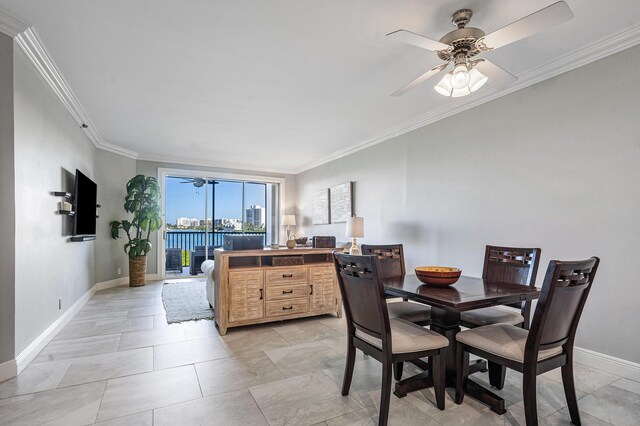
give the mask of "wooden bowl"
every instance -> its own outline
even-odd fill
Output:
[[[458,281],[462,271],[458,268],[438,266],[423,266],[415,268],[416,277],[422,282],[429,285],[438,286],[448,286],[453,284]]]

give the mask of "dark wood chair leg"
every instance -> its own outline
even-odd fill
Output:
[[[378,424],[381,426],[386,426],[388,421],[392,382],[392,365],[389,361],[389,363],[383,363],[382,379],[381,396],[379,416],[379,420]]]
[[[579,426],[581,423],[578,406],[573,375],[573,365],[572,356],[569,355],[567,364],[561,367],[563,385],[572,424]]]
[[[342,390],[342,395],[348,395],[351,385],[354,368],[356,352],[356,348],[352,345],[351,338],[348,347],[346,361]]]
[[[439,410],[445,410],[445,389],[446,357],[446,349],[443,348],[438,355],[434,355],[430,360],[430,364],[432,365],[432,374],[434,385],[434,391],[436,399],[436,404]]]
[[[403,369],[403,362],[399,362],[394,364],[394,377],[396,381],[400,381],[402,379]]]
[[[490,361],[488,362],[489,378],[490,384],[494,387],[500,390],[503,389],[506,375],[506,367],[496,363]]]
[[[456,367],[456,382],[455,403],[460,405],[463,401],[465,392],[465,386],[467,378],[469,371],[469,353],[465,351],[465,346],[461,343],[457,342]]]
[[[526,369],[523,373],[523,399],[525,411],[526,426],[538,426],[536,392],[536,379],[535,364],[532,369]]]

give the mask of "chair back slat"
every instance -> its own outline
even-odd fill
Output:
[[[403,246],[402,244],[382,245],[373,245],[365,244],[361,246],[362,255],[372,255],[377,257],[380,263],[381,273],[383,279],[396,278],[404,276],[406,272],[405,268]]]
[[[486,246],[483,274],[483,278],[492,281],[506,282],[530,286],[534,286],[541,250],[538,248],[524,248],[491,246]]]
[[[383,340],[383,348],[390,334],[389,319],[384,294],[384,289],[380,274],[380,265],[376,256],[358,256],[342,254],[334,252],[334,256],[339,285],[342,296],[349,329],[353,332],[352,327],[372,336]]]
[[[487,280],[492,281],[512,283],[530,286],[535,286],[537,273],[541,251],[539,248],[525,248],[494,246],[487,245],[485,251],[485,257],[482,277]],[[522,310],[521,313],[525,318],[525,328],[527,328],[529,320],[530,302],[523,302],[505,305]]]
[[[552,260],[549,264],[534,316],[527,343],[527,348],[534,351],[560,346],[568,343],[572,345],[579,320],[598,267],[600,261],[596,256],[586,260],[566,262]]]

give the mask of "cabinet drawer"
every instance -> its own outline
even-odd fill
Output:
[[[277,285],[266,286],[266,301],[281,300],[295,298],[306,297],[308,293],[308,288],[306,283],[298,283],[300,284]]]
[[[266,316],[271,317],[292,315],[306,313],[308,310],[308,298],[297,298],[294,299],[278,301],[266,302]]]
[[[294,268],[286,269],[282,269],[268,270],[266,272],[266,284],[281,284],[291,282],[307,282],[307,268]]]

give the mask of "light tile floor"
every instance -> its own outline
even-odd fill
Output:
[[[340,389],[344,366],[346,325],[344,320],[329,316],[234,329],[221,337],[211,320],[167,325],[161,298],[162,283],[153,283],[141,288],[116,287],[96,293],[76,316],[17,378],[0,383],[0,424],[23,425],[57,424],[69,426],[98,423],[104,425],[363,425],[376,424],[380,392],[380,363],[359,353],[350,396],[341,396]],[[485,406],[469,398],[460,406],[453,404],[451,388],[447,390],[446,411],[437,410],[432,390],[412,393],[400,400],[392,395],[390,425],[523,425],[524,421],[520,375],[510,370],[504,390],[495,392],[505,397],[508,413],[500,417]],[[576,383],[583,425],[640,425],[640,383],[576,364]],[[540,376],[538,384],[538,409],[541,425],[570,424],[559,370]],[[488,387],[487,374],[477,373],[473,378]],[[406,375],[416,371],[407,365]]]

